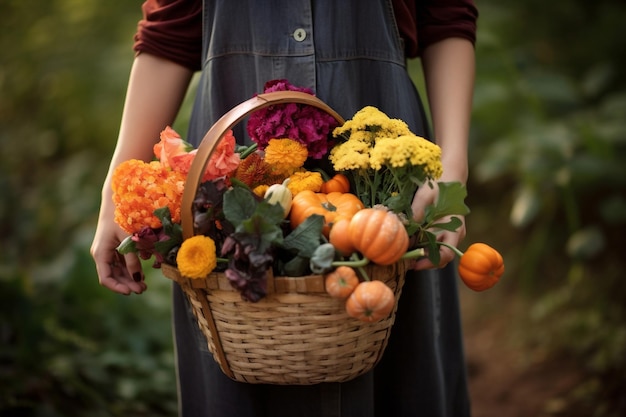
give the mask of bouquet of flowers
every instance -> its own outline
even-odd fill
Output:
[[[379,285],[369,280],[363,267],[370,262],[386,266],[403,259],[427,256],[437,264],[439,253],[436,235],[438,230],[456,230],[462,223],[455,215],[462,216],[470,212],[464,203],[465,189],[460,183],[438,183],[439,197],[420,222],[413,219],[411,201],[418,187],[432,186],[442,173],[441,152],[438,146],[412,133],[403,121],[390,118],[374,107],[365,107],[341,126],[332,116],[312,106],[289,103],[272,105],[252,113],[247,124],[247,131],[253,143],[250,147],[238,146],[231,130],[222,138],[207,165],[193,202],[194,237],[183,239],[180,222],[181,200],[187,174],[197,151],[168,126],[161,134],[160,142],[154,146],[155,161],[147,162],[132,160],[122,163],[113,174],[113,190],[116,207],[115,220],[130,235],[117,249],[122,253],[136,252],[143,259],[154,258],[155,268],[164,263],[175,265],[183,276],[202,279],[214,271],[222,272],[245,300],[255,302],[266,296],[266,274],[297,276],[323,274],[327,276],[326,289],[333,296],[348,298],[345,308],[354,316],[366,321],[373,321],[390,310],[359,309],[349,303],[368,284]],[[502,258],[493,248],[471,248],[464,254],[453,248],[461,257],[461,277],[471,277],[475,288],[485,289],[495,283],[503,272]],[[312,94],[311,90],[295,87],[285,80],[275,80],[266,85],[265,92],[291,90]],[[322,159],[331,161],[334,172],[328,173],[319,168]]]

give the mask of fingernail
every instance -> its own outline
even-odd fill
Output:
[[[135,282],[141,282],[142,280],[142,274],[140,272],[137,272],[133,273],[133,278]]]

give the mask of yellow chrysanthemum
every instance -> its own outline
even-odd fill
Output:
[[[309,190],[315,192],[319,192],[324,181],[320,173],[319,172],[299,171],[293,174],[289,177],[289,181],[287,185],[288,189],[291,191],[293,196],[297,195],[300,191]]]
[[[384,166],[395,168],[410,166],[415,167],[414,170],[419,170],[423,171],[423,176],[433,179],[440,177],[442,172],[441,155],[441,148],[435,144],[415,135],[406,135],[396,138],[384,138],[377,141],[376,145],[372,150],[370,158],[370,166],[375,170],[379,170]]]
[[[282,175],[290,175],[298,169],[302,167],[308,156],[308,152],[307,147],[294,140],[286,138],[282,139],[271,139],[265,149],[265,154],[264,159],[266,163],[270,165],[277,174]]]
[[[399,119],[392,119],[375,107],[371,106],[366,106],[356,113],[351,120],[346,121],[343,125],[334,129],[333,134],[335,137],[342,136],[351,140],[366,140],[371,142],[384,137],[395,137],[410,134],[410,130],[405,122]]]
[[[195,279],[204,278],[214,270],[217,264],[215,243],[210,237],[202,235],[197,235],[183,241],[177,255],[176,259],[180,273],[184,276]]]
[[[362,169],[367,169],[370,164],[370,157],[369,153],[371,149],[368,143],[357,140],[350,140],[334,147],[331,151],[329,158],[333,166],[336,171],[346,171]]]
[[[183,174],[166,169],[159,161],[146,162],[139,160],[130,160],[122,163],[115,170],[112,178],[113,200],[115,204],[115,210],[114,219],[123,230],[130,234],[140,231],[144,227],[158,228],[162,226],[160,221],[154,214],[154,210],[168,206],[173,222],[180,222],[180,208],[185,178]]]

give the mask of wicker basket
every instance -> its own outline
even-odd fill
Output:
[[[268,272],[267,296],[257,303],[245,302],[222,273],[213,273],[204,279],[190,279],[182,276],[174,266],[164,264],[162,268],[164,275],[180,284],[191,305],[199,327],[206,337],[209,349],[225,374],[233,380],[249,383],[263,383],[287,385],[307,385],[325,382],[345,382],[365,373],[375,366],[383,354],[393,324],[406,270],[406,263],[400,262],[390,266],[371,265],[367,267],[370,278],[383,280],[395,293],[396,305],[389,317],[374,323],[365,323],[349,317],[345,311],[345,301],[329,297],[325,290],[323,277],[318,275],[303,277],[274,277]],[[286,103],[299,103],[311,105],[326,111],[342,124],[344,120],[323,102],[310,94],[289,91],[261,94],[233,108],[212,126],[201,143],[187,178],[183,197],[181,218],[184,238],[193,236],[192,202],[206,164],[221,136],[253,111],[275,104]]]

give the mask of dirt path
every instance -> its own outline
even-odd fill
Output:
[[[538,348],[531,348],[523,344],[520,335],[518,323],[523,320],[524,309],[511,300],[504,301],[498,292],[488,293],[474,293],[461,288],[461,299],[464,317],[465,346],[467,358],[473,417],[576,417],[582,414],[568,400],[568,395],[581,382],[581,376],[574,363],[563,358],[549,358]]]

